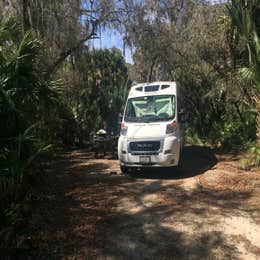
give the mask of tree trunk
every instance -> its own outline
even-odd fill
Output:
[[[29,13],[28,12],[28,0],[22,0],[22,6],[23,22],[23,27],[24,33],[30,29]]]
[[[260,92],[259,90],[255,90],[255,93],[253,95],[253,99],[255,106],[255,107],[257,111],[257,117],[256,121],[257,127],[257,142],[260,146]]]
[[[155,61],[153,61],[149,69],[147,77],[147,82],[151,82],[152,81],[153,71],[155,65]]]
[[[258,104],[256,105],[257,113],[257,142],[260,146],[260,99],[258,96]]]

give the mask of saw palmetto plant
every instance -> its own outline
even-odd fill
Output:
[[[238,70],[241,75],[248,83],[251,94],[252,100],[255,104],[256,109],[258,114],[257,125],[258,123],[258,141],[260,142],[260,98],[260,4],[259,0],[232,0],[228,2],[227,7],[228,14],[230,18],[231,24],[231,34],[233,41],[237,43],[240,51],[240,57],[238,57],[239,62],[239,66]]]
[[[41,67],[43,48],[41,42],[34,38],[33,34],[29,32],[23,35],[20,25],[15,19],[5,16],[0,22],[0,116],[1,120],[0,133],[0,190],[1,212],[7,207],[10,202],[14,202],[23,199],[30,187],[30,179],[35,173],[34,165],[40,155],[49,148],[44,139],[38,134],[39,128],[50,113],[48,110],[48,105],[58,103],[57,94],[55,88],[56,84],[46,79]]]

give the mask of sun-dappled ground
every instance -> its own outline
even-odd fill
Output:
[[[195,146],[187,146],[184,152],[184,160],[182,169],[152,169],[134,173],[134,177],[122,176],[119,169],[118,161],[110,158],[94,159],[92,154],[83,150],[79,150],[60,154],[54,161],[50,163],[48,174],[48,185],[34,202],[34,211],[30,222],[26,227],[26,234],[22,239],[22,244],[29,248],[29,255],[40,258],[69,259],[93,258],[104,259],[222,259],[230,258],[235,259],[259,259],[260,255],[260,174],[259,170],[243,171],[238,168],[238,162],[233,154],[214,154],[210,148]]]

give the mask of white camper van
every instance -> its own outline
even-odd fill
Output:
[[[175,82],[154,82],[152,83],[145,83],[136,85],[131,88],[127,101],[121,125],[121,130],[118,145],[118,154],[120,163],[121,171],[126,172],[133,167],[163,167],[178,166],[180,162],[183,146],[183,135],[182,124],[184,121],[184,115],[180,107],[180,100],[179,91]]]

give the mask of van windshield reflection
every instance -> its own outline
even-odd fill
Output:
[[[125,115],[124,121],[129,122],[149,122],[164,121],[168,121],[174,118],[175,114],[175,95],[155,95],[153,96],[147,96],[132,98],[128,99]]]

